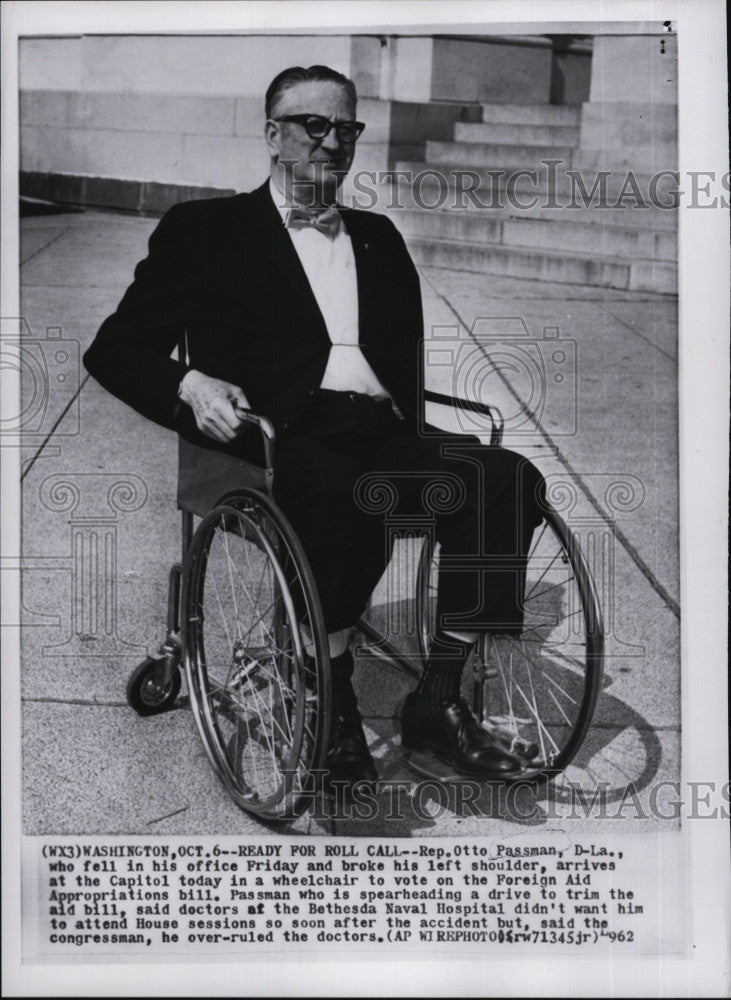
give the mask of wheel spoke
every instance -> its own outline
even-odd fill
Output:
[[[541,730],[540,721],[540,714],[537,706],[532,671],[528,669],[527,673],[530,689],[531,703],[536,721],[539,723],[539,727],[538,731],[541,748],[541,758],[545,761],[546,759],[545,744]],[[554,742],[554,746],[558,749],[557,745]]]
[[[541,746],[541,758],[546,763],[545,745],[542,733],[550,740],[557,754],[560,752],[560,748],[551,735],[539,716],[537,711],[537,707],[531,703],[520,685],[516,680],[515,685],[517,690],[523,699],[529,711],[534,711],[533,717],[537,727]]]
[[[544,774],[566,766],[579,747],[601,685],[602,635],[598,624],[601,619],[590,577],[578,547],[556,513],[548,510],[540,527],[533,534],[524,569],[523,628],[520,635],[487,634],[483,640],[485,657],[482,676],[472,688],[473,708],[477,715],[484,702],[484,716],[497,733],[532,744],[538,757],[525,765],[525,773]],[[426,541],[420,554],[417,587],[419,620],[417,632],[423,657],[427,655],[435,623],[439,559],[437,547]]]
[[[227,625],[227,621],[223,610],[223,606],[216,578],[213,573],[208,573],[212,581],[217,601],[220,610],[221,620],[231,649],[233,652],[234,643]]]
[[[237,633],[240,629],[240,625],[238,605],[236,598],[236,588],[234,584],[233,575],[232,563],[229,546],[228,533],[225,529],[224,515],[221,518],[222,524],[221,535],[222,533],[227,565],[229,579],[231,587],[231,596],[234,606],[234,619],[237,629]],[[241,638],[239,634],[238,638]]]
[[[562,554],[560,550],[553,555],[550,563],[546,566],[538,579],[533,584],[530,591],[524,596],[524,602],[529,600],[532,594],[554,564],[557,558]]]
[[[541,529],[538,535],[532,539],[532,543],[528,555],[528,561],[533,558],[538,548],[543,537],[548,529],[548,523],[544,520],[541,525]]]
[[[567,576],[565,580],[560,581],[543,589],[531,599],[531,595],[535,589],[535,585],[531,590],[524,598],[524,604],[528,602],[529,599],[538,600],[554,590],[569,585],[572,579],[572,576]]]
[[[568,725],[571,726],[571,721],[566,713],[563,708],[558,701],[555,695],[551,689],[547,689],[549,695],[553,701]]]
[[[195,715],[210,759],[238,804],[262,816],[279,816],[305,788],[305,778],[311,768],[320,767],[325,751],[317,692],[306,688],[301,625],[306,625],[310,635],[324,637],[325,631],[316,598],[308,596],[297,551],[277,520],[279,516],[266,497],[252,494],[221,508],[204,518],[193,542],[193,578],[186,601],[186,667]],[[305,594],[304,622],[297,621],[293,594]],[[316,651],[321,649],[322,638],[316,639]]]
[[[269,732],[259,709],[258,715],[259,720],[262,724],[262,728],[272,761],[273,768],[278,774],[278,766],[274,744],[274,742],[270,739]],[[250,678],[245,678],[245,683],[249,683],[254,700],[266,710],[266,706],[260,697]]]
[[[494,636],[490,638],[498,663],[499,672],[502,679],[508,707],[508,716],[511,721],[511,725],[517,730],[513,709],[512,694],[512,673],[511,676],[511,683],[509,687],[505,678],[505,672],[500,655],[497,641]]]
[[[550,684],[551,684],[561,692],[565,698],[572,702],[572,704],[576,705],[578,704],[575,699],[571,697],[566,690],[561,687],[556,680],[543,670],[543,675]]]

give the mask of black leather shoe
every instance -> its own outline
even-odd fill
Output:
[[[412,750],[430,750],[443,761],[456,768],[459,772],[480,777],[501,779],[520,775],[521,769],[519,759],[498,746],[477,722],[463,698],[446,701],[437,709],[412,692],[407,697],[402,710],[402,747]]]
[[[366,741],[359,712],[355,706],[341,706],[335,705],[333,709],[328,752],[325,763],[327,774],[325,780],[326,785],[336,781],[350,783],[365,781],[372,783],[377,782],[378,775]]]

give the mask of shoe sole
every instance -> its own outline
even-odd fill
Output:
[[[519,777],[524,773],[522,769],[516,770],[487,772],[483,770],[474,770],[457,766],[453,755],[446,754],[443,748],[426,741],[405,741],[402,735],[401,743],[404,750],[415,752],[421,752],[426,751],[431,753],[439,760],[459,773],[471,777],[481,778],[487,781],[497,781]]]

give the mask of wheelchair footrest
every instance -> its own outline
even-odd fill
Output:
[[[508,727],[493,720],[489,720],[480,723],[482,729],[484,729],[501,748],[514,755],[527,764],[533,761],[540,755],[540,748],[538,744],[521,736]]]

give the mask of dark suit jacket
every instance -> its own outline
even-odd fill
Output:
[[[149,255],[137,265],[134,277],[115,313],[104,322],[83,359],[88,370],[104,387],[150,419],[175,430],[193,442],[215,444],[197,431],[191,409],[178,401],[177,388],[188,366],[169,357],[182,334],[186,333],[190,367],[242,387],[253,410],[269,417],[281,434],[292,428],[322,380],[331,346],[326,326],[295,250],[269,194],[268,182],[250,194],[177,204],[163,218],[149,240]],[[400,235],[388,219],[378,214],[345,209],[341,213],[353,245],[357,271],[360,341],[362,352],[409,422],[416,424],[419,407],[419,369],[423,323],[418,275]],[[252,459],[254,441],[245,434],[232,450]]]

